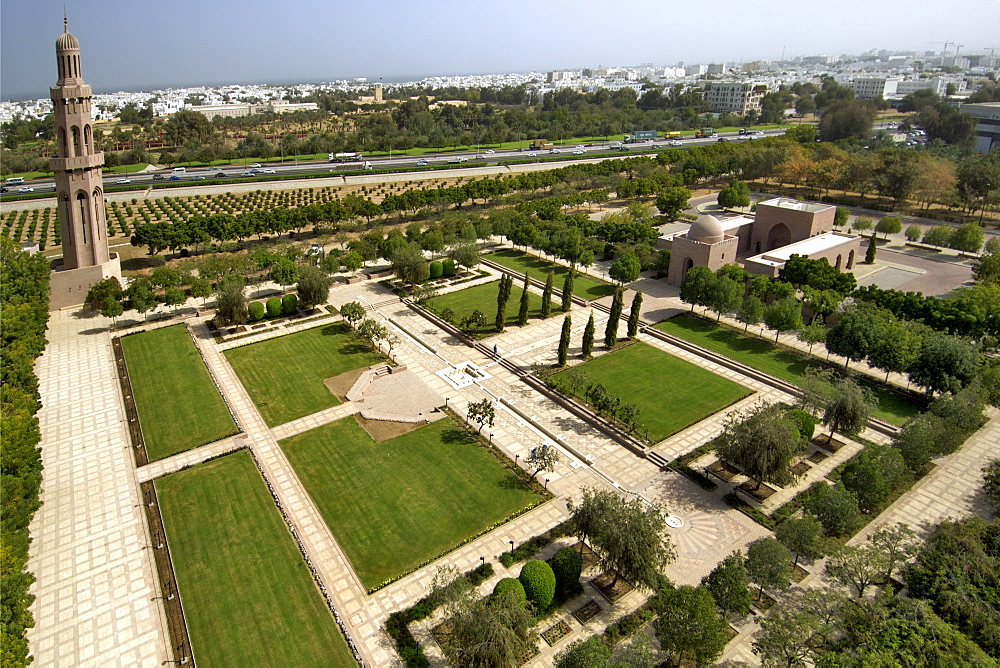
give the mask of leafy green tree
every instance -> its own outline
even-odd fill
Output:
[[[531,453],[525,460],[525,465],[534,469],[530,477],[532,481],[537,474],[544,471],[549,472],[554,471],[556,464],[561,460],[558,451],[555,447],[543,444],[532,449]]]
[[[669,249],[658,249],[652,268],[657,272],[658,277],[668,275],[669,270],[671,254]]]
[[[892,319],[892,315],[887,311],[871,303],[862,301],[844,310],[839,321],[826,334],[826,347],[830,352],[847,358],[846,366],[851,361],[859,361],[865,359],[882,339],[886,323]]]
[[[371,319],[364,319],[357,328],[357,334],[368,342],[374,350],[378,350],[378,345],[380,341],[387,339],[389,333],[383,325]]]
[[[982,228],[976,223],[967,223],[953,232],[950,241],[950,247],[961,251],[972,253],[978,253],[982,249],[984,241],[984,234]]]
[[[297,290],[299,300],[306,309],[311,309],[327,301],[332,283],[331,279],[326,273],[315,267],[308,266],[299,268]]]
[[[571,317],[567,315],[564,319],[561,332],[557,355],[558,361],[558,366],[565,367],[568,361],[568,355],[571,333]]]
[[[345,318],[352,327],[364,318],[366,310],[359,302],[349,302],[340,307],[341,315]]]
[[[665,515],[662,508],[657,505],[648,505],[636,498],[624,499],[616,495],[612,499],[607,521],[601,524],[599,533],[592,538],[605,568],[613,571],[615,575],[610,585],[612,589],[621,577],[641,588],[655,589],[662,580],[661,570],[677,556],[666,532]]]
[[[430,274],[429,265],[424,256],[421,247],[415,241],[400,247],[395,251],[391,263],[392,270],[399,279],[411,284],[420,284],[427,280]]]
[[[872,408],[876,404],[876,400],[869,389],[859,386],[852,378],[842,378],[832,385],[832,393],[824,411],[823,423],[830,428],[830,435],[827,442],[832,441],[834,433],[838,431],[846,435],[851,436],[858,434],[864,429],[868,422]]]
[[[835,590],[823,589],[811,589],[800,594],[792,594],[760,620],[761,627],[755,636],[751,651],[762,657],[764,666],[798,666],[807,665],[825,652],[828,639],[836,630],[836,625],[846,604],[843,596]]]
[[[528,323],[529,301],[529,289],[530,281],[527,273],[525,272],[522,293],[520,298],[517,325],[524,326]]]
[[[882,233],[885,239],[887,239],[889,234],[898,234],[902,229],[902,222],[900,216],[883,216],[875,226],[875,232]]]
[[[797,335],[798,340],[809,345],[808,353],[810,354],[814,345],[825,340],[827,330],[825,326],[818,322],[814,322],[803,327]]]
[[[867,216],[860,216],[855,219],[852,227],[860,232],[864,232],[873,229],[874,223],[873,219]]]
[[[916,533],[907,525],[898,522],[896,523],[883,525],[868,537],[868,543],[882,552],[885,570],[881,577],[882,582],[888,583],[898,568],[913,557],[916,553],[917,547]]]
[[[792,556],[788,549],[774,538],[766,537],[753,542],[748,547],[745,566],[749,580],[760,587],[758,601],[766,588],[784,590],[790,585],[791,565]]]
[[[904,233],[906,239],[910,242],[916,242],[921,238],[922,232],[921,228],[917,225],[914,224],[907,227]]]
[[[569,311],[572,307],[573,288],[575,269],[574,267],[570,267],[564,278],[561,297],[561,307],[563,311]]]
[[[190,287],[190,293],[192,297],[198,298],[202,298],[204,303],[205,299],[211,295],[212,290],[211,283],[208,279],[199,277],[193,280]]]
[[[477,309],[463,320],[463,328],[468,329],[472,329],[477,332],[488,322],[485,315],[481,310]]]
[[[836,536],[849,536],[862,524],[857,498],[842,486],[838,485],[833,487],[824,482],[816,486],[806,498],[804,504],[805,509],[820,520],[827,535]]]
[[[874,583],[885,569],[884,556],[880,550],[869,544],[857,546],[844,545],[836,549],[829,557],[825,567],[826,573],[846,587],[853,590],[856,598],[860,599],[864,594],[865,590]]]
[[[694,305],[706,305],[714,289],[715,277],[712,271],[706,266],[696,266],[688,270],[682,282],[680,296],[683,301],[692,305],[691,310],[693,311]]]
[[[917,359],[922,343],[922,337],[910,324],[893,319],[889,319],[883,325],[881,336],[875,342],[871,348],[867,358],[870,365],[886,372],[886,382],[890,373],[905,373]]]
[[[591,313],[583,334],[582,345],[582,355],[585,360],[592,356],[595,334],[595,325],[593,311]]]
[[[795,423],[787,417],[784,410],[779,405],[762,402],[744,411],[735,411],[724,419],[722,434],[716,439],[715,453],[721,459],[735,465],[755,481],[758,489],[765,479],[784,475],[791,459],[799,447],[799,433]]]
[[[537,639],[531,628],[533,624],[533,614],[518,598],[515,592],[509,591],[477,600],[465,599],[451,618],[450,635],[442,642],[445,653],[453,665],[474,666],[515,666],[535,645]]]
[[[993,252],[982,255],[974,264],[973,269],[973,276],[978,283],[985,284],[1000,284],[1000,253]]]
[[[786,520],[776,528],[775,534],[778,541],[796,555],[793,564],[793,570],[797,565],[799,558],[816,559],[822,557],[824,553],[823,526],[817,519],[808,514],[798,518],[791,518]]]
[[[474,243],[460,243],[448,251],[448,259],[452,260],[454,264],[470,269],[474,267],[479,263],[480,255],[478,246]]]
[[[636,337],[639,327],[643,295],[641,291],[637,291],[634,296],[630,308],[630,312],[628,320],[627,333],[627,337],[631,339]]]
[[[656,200],[656,206],[663,217],[669,220],[676,219],[679,214],[687,207],[692,192],[686,188],[680,187],[670,187],[662,190],[658,193]]]
[[[630,283],[634,281],[639,277],[641,270],[641,266],[638,259],[632,251],[625,251],[618,256],[613,262],[609,270],[609,276],[615,280],[622,284]]]
[[[362,256],[358,252],[351,250],[341,257],[340,261],[347,273],[352,273],[361,267],[364,261]]]
[[[721,654],[728,640],[725,620],[717,613],[711,593],[704,587],[693,587],[686,585],[672,590],[661,590],[660,595],[660,616],[654,623],[654,629],[662,650],[675,655],[678,660],[693,659],[698,667],[711,665]]]
[[[556,578],[557,591],[563,594],[569,594],[580,590],[580,580],[582,569],[582,558],[579,552],[568,546],[563,546],[552,556],[551,565]]]
[[[856,286],[856,280],[853,274],[849,272],[843,272],[829,264],[825,258],[813,259],[793,253],[790,258],[779,271],[779,280],[787,282],[798,288],[810,287],[818,291],[832,290],[843,297],[853,292]]]
[[[298,267],[291,261],[282,257],[272,266],[269,275],[270,280],[282,286],[294,284],[298,273]]]
[[[543,290],[541,312],[542,318],[548,318],[551,313],[551,307],[553,291],[554,278],[554,274],[551,270],[547,276],[545,286]]]
[[[748,185],[744,182],[736,180],[732,180],[730,184],[721,190],[718,196],[718,204],[723,207],[730,208],[737,208],[748,207],[750,204],[750,193]]]
[[[124,311],[124,309],[120,301],[110,296],[106,296],[101,303],[100,312],[103,317],[110,318],[112,319],[112,327],[116,326],[117,317],[121,316]]]
[[[173,287],[166,289],[164,296],[164,303],[169,306],[178,306],[184,304],[186,301],[186,296],[183,290]]]
[[[928,393],[939,392],[956,392],[970,383],[982,367],[982,355],[979,345],[966,338],[939,332],[929,332],[924,336],[920,351],[909,372],[909,376],[913,382],[927,389]]]
[[[984,479],[983,490],[987,498],[1000,510],[1000,460],[995,460],[983,468]]]
[[[734,311],[741,305],[743,296],[744,288],[743,284],[725,276],[716,276],[713,289],[709,296],[707,306],[717,313],[717,320],[721,319],[721,313]]]
[[[604,642],[600,636],[595,635],[583,640],[576,640],[564,650],[556,655],[556,668],[610,668],[612,656],[611,648]]]
[[[842,207],[837,207],[834,220],[834,225],[838,227],[845,227],[848,222],[850,217],[850,213],[849,209]]]
[[[883,446],[874,446],[865,449],[845,465],[841,477],[841,484],[857,497],[860,509],[865,512],[871,512],[882,507],[894,493],[909,481],[909,471],[899,450]]]
[[[782,331],[799,329],[803,326],[801,314],[801,303],[793,297],[787,297],[772,303],[764,308],[763,320],[768,327],[776,331],[775,342]]]
[[[487,398],[478,401],[469,403],[467,409],[467,416],[470,421],[475,422],[479,425],[478,431],[481,433],[484,424],[492,428],[495,420],[495,408],[492,401]]]
[[[741,305],[736,315],[737,320],[745,324],[745,332],[750,325],[757,325],[760,321],[763,315],[764,309],[764,305],[758,297],[752,294],[748,294],[743,300]]]
[[[720,562],[716,566],[709,574],[702,579],[701,584],[708,589],[719,608],[728,613],[734,614],[741,618],[750,613],[751,597],[748,585],[748,579],[745,567],[744,557],[739,551],[735,551]]]
[[[927,244],[945,247],[950,247],[954,230],[950,227],[938,225],[928,228],[924,233],[922,242]]]
[[[613,348],[617,342],[618,330],[623,307],[623,290],[620,285],[616,290],[613,296],[613,300],[605,332],[605,346],[609,349]]]
[[[218,287],[216,295],[216,314],[215,319],[217,324],[222,327],[234,325],[245,322],[247,318],[247,301],[244,294],[245,286],[245,281],[241,275],[231,275],[225,277]]]
[[[584,542],[589,541],[593,544],[598,536],[602,534],[606,528],[613,520],[613,513],[617,503],[617,496],[611,491],[586,487],[582,490],[582,499],[578,502],[574,502],[572,498],[567,500],[567,506],[570,513],[569,524],[572,534],[581,539],[580,550],[582,554]]]

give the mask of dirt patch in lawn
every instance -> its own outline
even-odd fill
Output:
[[[612,603],[616,602],[626,594],[632,590],[633,586],[620,577],[619,578],[612,589],[611,585],[615,580],[614,574],[605,573],[591,580],[591,584]]]
[[[355,382],[367,368],[359,368],[323,380],[324,384],[330,392],[342,402],[347,402],[346,395]]]
[[[419,422],[415,423],[380,420],[370,420],[363,417],[359,414],[355,414],[354,417],[358,423],[376,442],[381,443],[383,442],[418,429],[426,424],[426,422]]]

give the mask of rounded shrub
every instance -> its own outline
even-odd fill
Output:
[[[281,301],[281,312],[286,315],[291,315],[297,313],[297,305],[298,299],[295,294],[286,294]]]
[[[556,579],[553,571],[549,564],[540,560],[531,560],[524,565],[519,576],[519,580],[525,591],[527,599],[533,603],[537,610],[545,610],[552,602],[555,593]]]
[[[277,297],[271,297],[266,302],[266,310],[268,317],[274,318],[280,315],[282,310],[282,305],[281,300]]]
[[[495,586],[493,592],[493,596],[501,595],[505,593],[512,593],[521,604],[525,603],[527,599],[525,589],[519,580],[515,578],[502,578]]]
[[[441,261],[432,261],[429,266],[429,278],[432,279],[440,278],[443,273],[443,265]]]
[[[812,415],[805,411],[800,409],[791,409],[786,412],[787,417],[794,421],[802,439],[807,440],[811,440],[815,431],[815,420]]]
[[[249,319],[255,322],[260,320],[264,317],[266,310],[264,304],[260,302],[251,302],[248,306],[248,311]]]
[[[452,277],[455,273],[455,263],[451,258],[443,259],[442,266],[442,275],[445,277]]]
[[[557,551],[551,560],[551,565],[556,581],[556,587],[558,591],[565,593],[575,591],[579,586],[579,582],[582,570],[582,558],[578,550],[568,546],[564,546]]]

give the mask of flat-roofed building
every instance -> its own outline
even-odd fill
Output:
[[[742,115],[752,112],[759,112],[761,108],[761,102],[764,96],[768,91],[768,84],[763,82],[711,82],[706,85],[705,99],[709,106],[711,111],[715,113],[732,113]]]
[[[896,95],[899,82],[898,78],[875,77],[855,78],[847,84],[851,88],[855,91],[855,97],[862,100],[869,99],[885,98]]]
[[[975,150],[980,153],[986,153],[1000,146],[1000,102],[991,102],[987,103],[976,103],[962,104],[960,108],[961,112],[969,114],[975,121]]]
[[[793,254],[816,260],[825,259],[838,270],[852,270],[860,253],[861,237],[838,232],[828,232],[777,248],[744,260],[744,267],[750,274],[763,274],[775,278]]]

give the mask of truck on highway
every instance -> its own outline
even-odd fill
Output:
[[[647,131],[635,131],[624,136],[624,143],[629,144],[655,140],[657,136],[657,132],[651,130]]]
[[[339,162],[329,171],[367,170],[374,169],[369,161],[348,161],[346,162]]]
[[[537,139],[532,141],[529,147],[529,150],[544,150],[553,148],[554,144],[543,139]]]
[[[329,162],[353,162],[360,161],[364,154],[360,152],[342,152],[340,153],[329,153]]]
[[[712,127],[703,127],[695,132],[695,138],[712,137],[715,133],[715,129]]]

